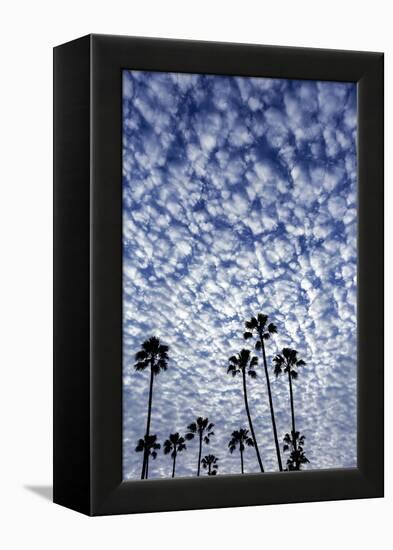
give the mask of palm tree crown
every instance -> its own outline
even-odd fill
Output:
[[[157,435],[150,435],[143,438],[145,439],[139,439],[137,445],[135,449],[136,452],[146,451],[154,460],[157,456],[157,450],[161,448],[161,445],[157,441]]]
[[[241,428],[232,432],[232,437],[228,444],[229,450],[232,454],[236,449],[239,445],[239,449],[242,453],[245,449],[245,445],[252,447],[254,447],[254,442],[252,438],[248,436],[248,429]]]
[[[208,469],[208,472],[207,472],[209,476],[218,474],[217,473],[218,467],[217,461],[218,463],[218,458],[211,454],[209,454],[204,457],[201,461],[204,469]]]
[[[262,347],[262,340],[268,340],[272,334],[277,333],[277,328],[275,324],[271,323],[267,324],[268,316],[260,313],[255,317],[251,317],[251,319],[244,324],[247,330],[243,335],[245,339],[249,339],[253,337],[255,331],[258,337],[255,345],[255,349],[260,350]]]
[[[243,348],[238,354],[229,358],[229,365],[226,372],[234,377],[244,371],[252,378],[256,378],[257,374],[255,368],[258,363],[258,358],[254,356],[250,357],[251,354],[249,350]]]
[[[136,362],[134,366],[136,371],[142,371],[151,366],[152,371],[155,376],[158,375],[161,370],[163,371],[167,370],[168,352],[168,346],[161,344],[159,338],[152,336],[141,345],[142,349],[136,353],[135,358]]]
[[[214,424],[209,422],[208,418],[198,417],[196,421],[187,426],[188,431],[186,434],[186,440],[192,440],[198,433],[201,437],[202,435],[202,439],[206,444],[210,444],[210,439],[214,434],[213,427],[214,429]]]
[[[169,439],[165,440],[163,447],[164,454],[168,454],[171,453],[171,457],[174,458],[175,454],[182,451],[186,448],[185,439],[180,436],[178,432],[174,433],[175,434],[170,434]]]
[[[139,439],[137,445],[135,449],[136,452],[143,452],[146,459],[145,469],[143,477],[144,479],[148,479],[148,473],[149,469],[148,458],[151,457],[156,460],[157,454],[157,450],[161,448],[161,445],[157,441],[157,435],[145,435],[144,439]]]
[[[289,471],[300,470],[302,464],[310,463],[304,452],[304,446],[305,436],[296,431],[291,435],[287,433],[284,438],[284,442],[283,451],[290,451],[289,459],[288,457],[287,462],[287,466]]]
[[[273,359],[274,364],[275,362],[274,372],[277,377],[283,372],[287,373],[292,379],[296,379],[298,376],[298,367],[306,365],[306,364],[302,359],[298,359],[298,353],[296,350],[289,348],[283,348],[281,354],[277,354]]]

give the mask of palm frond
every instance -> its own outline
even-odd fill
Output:
[[[145,360],[147,361],[140,361],[136,363],[135,363],[134,367],[136,371],[142,371],[146,369],[149,365],[149,361]]]
[[[257,328],[258,324],[258,322],[256,318],[254,317],[253,316],[250,320],[245,322],[245,327],[248,329],[252,329],[250,330]]]
[[[197,426],[195,422],[192,423],[187,426],[187,430],[189,430],[191,432],[196,433],[197,429]]]
[[[135,355],[135,360],[138,361],[143,361],[147,359],[148,355],[146,351],[144,350],[139,350]]]
[[[267,328],[269,332],[270,333],[272,334],[277,333],[277,328],[275,324],[274,323],[270,323]]]

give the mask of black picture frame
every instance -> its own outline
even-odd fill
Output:
[[[383,54],[375,53],[98,35],[89,35],[54,48],[54,502],[89,515],[115,514],[377,497],[383,496],[384,471],[383,430]],[[164,71],[356,82],[358,91],[358,468],[327,470],[135,481],[122,481],[122,306],[121,77],[122,69]]]

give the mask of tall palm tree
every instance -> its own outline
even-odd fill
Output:
[[[254,447],[254,442],[252,438],[248,436],[248,430],[243,428],[238,429],[240,430],[235,430],[232,434],[232,438],[229,442],[228,445],[231,455],[236,449],[238,445],[239,447],[241,463],[241,473],[244,474],[243,453],[245,449],[245,445],[252,447]]]
[[[154,377],[158,375],[161,371],[165,371],[167,368],[168,354],[168,346],[161,344],[159,338],[152,336],[141,345],[141,350],[136,353],[135,358],[136,362],[134,366],[136,371],[143,371],[150,368],[150,380],[148,406],[147,421],[145,435],[147,438],[150,434],[150,430],[153,390],[153,383]],[[141,479],[145,479],[147,477],[146,472],[148,469],[149,454],[145,448],[143,460]]]
[[[244,334],[244,339],[251,339],[255,334],[256,338],[255,349],[262,351],[263,361],[269,401],[274,439],[279,470],[282,471],[282,463],[277,433],[271,388],[269,374],[267,366],[265,347],[265,342],[269,339],[271,335],[277,333],[276,325],[272,323],[267,324],[268,316],[262,314],[258,314],[257,317],[253,317],[244,324],[247,330]]]
[[[214,424],[209,422],[208,418],[197,417],[196,422],[191,423],[187,428],[188,431],[185,436],[187,440],[192,440],[196,436],[198,436],[199,442],[198,466],[197,471],[197,476],[200,477],[200,469],[202,450],[202,443],[210,444],[210,439],[214,434],[213,428]]]
[[[204,457],[201,461],[204,469],[208,469],[207,475],[211,476],[212,475],[216,475],[217,473],[218,467],[218,463],[217,465],[218,458],[211,454],[209,454]]]
[[[259,451],[253,426],[249,409],[248,400],[246,378],[246,372],[252,378],[256,378],[257,375],[255,369],[258,362],[258,358],[254,356],[252,358],[249,350],[243,349],[237,355],[229,358],[229,365],[226,372],[234,377],[238,374],[242,375],[244,401],[250,429],[256,452],[259,465],[261,472],[264,472],[262,461]]]
[[[172,477],[173,478],[175,477],[176,459],[178,453],[186,449],[185,439],[180,436],[178,432],[169,435],[169,439],[165,440],[163,448],[165,455],[170,453],[173,460]]]
[[[144,439],[139,439],[137,445],[135,449],[136,452],[142,452],[149,457],[151,456],[155,460],[157,456],[157,451],[161,446],[157,441],[157,435],[145,435]],[[145,479],[148,479],[148,460],[145,472]]]
[[[292,425],[292,442],[295,455],[293,456],[297,456],[297,441],[299,434],[296,430],[295,421],[294,405],[292,381],[298,378],[298,368],[307,364],[303,360],[298,358],[298,353],[296,350],[289,348],[283,348],[281,354],[277,354],[273,359],[274,364],[275,362],[274,372],[277,378],[282,372],[289,374],[288,375],[290,398]],[[300,462],[296,460],[294,469],[300,469]]]

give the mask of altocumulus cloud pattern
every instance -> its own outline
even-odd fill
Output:
[[[215,435],[203,453],[219,456],[219,475],[239,473],[239,455],[227,452],[232,431],[248,426],[239,379],[227,376],[228,357],[251,345],[243,340],[244,320],[263,311],[279,330],[266,344],[279,440],[291,429],[287,379],[273,376],[272,358],[284,346],[295,348],[306,362],[293,386],[297,427],[306,437],[307,468],[356,467],[356,271],[357,267],[356,92],[355,84],[188,74],[123,71],[123,425],[123,478],[140,478],[142,457],[134,448],[145,432],[149,383],[149,372],[134,372],[135,355],[144,340],[154,335],[169,347],[168,370],[155,377],[151,428],[161,445],[171,432],[181,432],[199,415],[215,423]],[[256,380],[248,380],[250,408],[265,471],[278,470],[266,386],[260,361]],[[176,476],[195,476],[197,461],[197,442],[194,438],[177,459]],[[149,465],[149,478],[170,477],[172,465],[170,457],[161,452]],[[259,472],[253,448],[244,454],[244,472]]]

